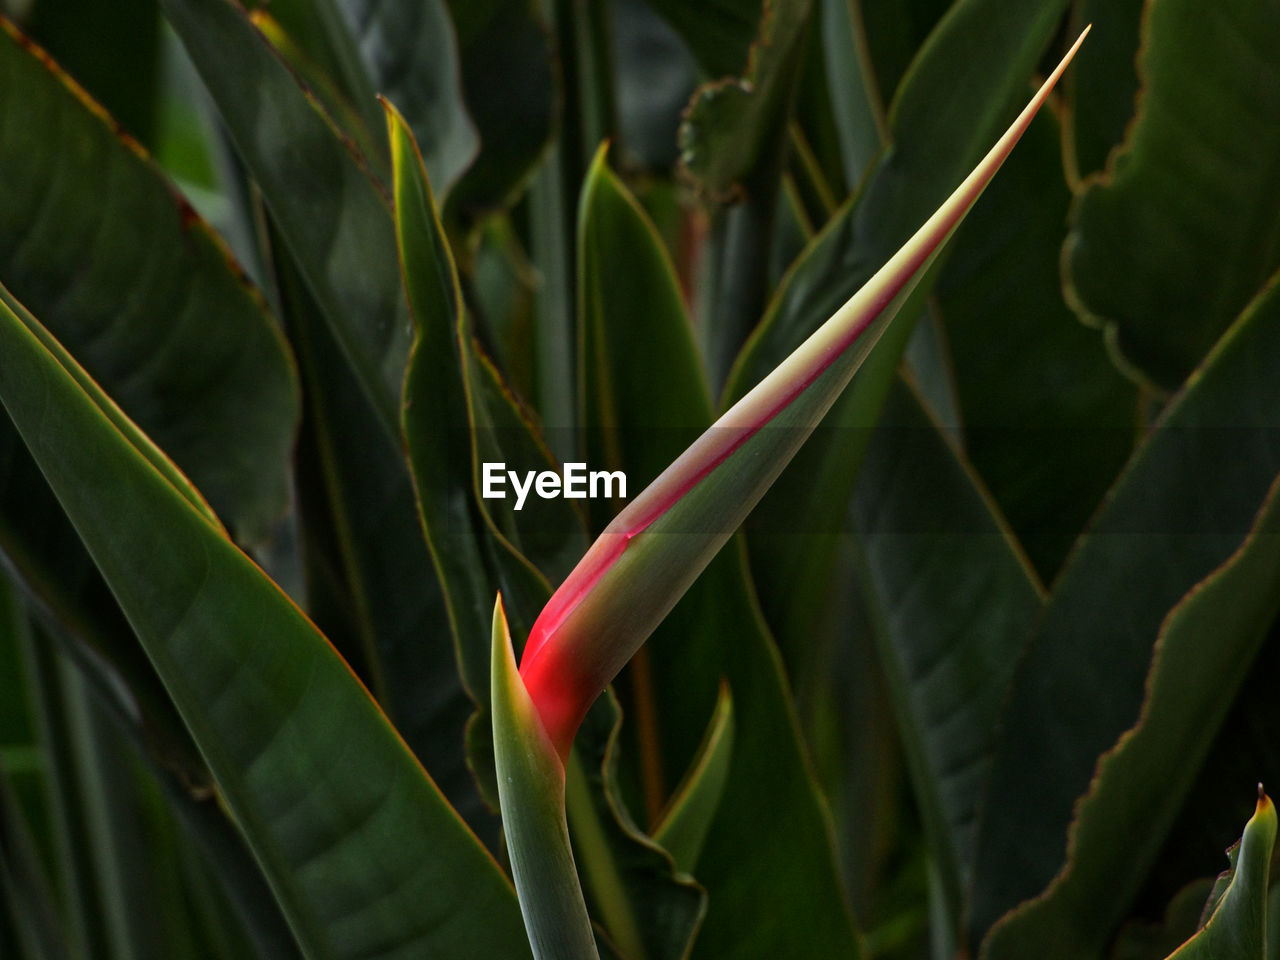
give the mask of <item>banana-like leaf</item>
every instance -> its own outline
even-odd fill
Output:
[[[1071,830],[1067,863],[1044,894],[1002,919],[988,937],[981,956],[993,960],[1036,957],[1048,941],[1063,959],[1097,957],[1148,874],[1152,858],[1171,828],[1187,792],[1251,668],[1280,602],[1280,485],[1274,484],[1248,537],[1227,562],[1199,584],[1169,613],[1161,627],[1140,719],[1099,762],[1087,795],[1078,805]]]
[[[1280,281],[1278,277],[1246,310],[1171,404],[1124,470],[1068,560],[1032,637],[1014,684],[992,770],[980,833],[972,904],[972,929],[980,937],[1003,913],[1044,890],[1063,865],[1075,803],[1088,791],[1097,761],[1138,720],[1154,644],[1167,614],[1197,585],[1239,550],[1280,467],[1280,453],[1274,441],[1280,392],[1270,371],[1280,360]],[[1203,481],[1210,472],[1218,479],[1213,485]],[[1127,587],[1141,581],[1142,591]]]
[[[900,380],[892,389],[868,452],[850,510],[861,559],[858,567],[867,613],[876,637],[934,867],[952,935],[960,930],[965,888],[971,875],[978,813],[1000,717],[1019,656],[1042,604],[1043,590],[1009,530],[967,462],[953,451],[913,390]]]
[[[141,149],[79,87],[6,20],[0,33],[0,222],[0,281],[48,324],[50,331],[78,354],[91,374],[117,395],[120,405],[192,476],[242,542],[261,542],[288,504],[287,465],[298,414],[297,378],[284,344],[261,300],[219,239],[176,192]]]
[[[308,571],[308,611],[324,633],[363,676],[386,713],[453,806],[491,849],[496,849],[497,822],[479,794],[467,761],[465,727],[473,708],[461,682],[444,599],[420,525],[412,479],[401,446],[388,440],[322,317],[283,250],[272,249],[283,317],[298,354],[307,400],[296,475],[300,521]]]
[[[1280,181],[1271,158],[1280,152],[1280,126],[1271,121],[1280,105],[1280,51],[1269,39],[1280,33],[1280,4],[1250,0],[1226,0],[1203,9],[1192,0],[1152,3],[1145,18],[1139,68],[1142,89],[1137,116],[1122,149],[1079,198],[1063,254],[1068,297],[1086,321],[1102,327],[1120,363],[1131,376],[1165,390],[1176,389],[1280,264]]]
[[[127,614],[213,771],[227,805],[250,843],[305,953],[316,958],[367,957],[397,950],[488,958],[524,955],[524,937],[512,891],[500,870],[449,806],[345,664],[299,610],[196,506],[194,491],[177,472],[158,469],[161,456],[91,384],[66,353],[36,322],[5,307],[0,314],[0,397]]]
[[[494,745],[504,829],[523,916],[536,960],[600,960],[571,849],[565,810],[565,766],[539,719],[538,712],[520,678],[500,596],[493,615],[492,694]]]
[[[233,140],[317,303],[326,317],[390,438],[398,438],[398,399],[413,330],[401,289],[393,226],[387,202],[358,155],[234,0],[162,0],[162,7],[207,86]]]
[[[556,748],[564,756],[589,705],[656,627],[741,522],[824,415],[938,255],[941,248],[1028,125],[1070,59],[1069,53],[1014,123],[971,174],[902,249],[825,324],[717,422],[619,514],[553,596],[533,627],[521,664],[521,672]]]
[[[1277,815],[1272,801],[1264,793],[1260,783],[1258,803],[1254,815],[1245,826],[1240,843],[1230,852],[1231,868],[1224,876],[1226,885],[1203,928],[1192,938],[1170,955],[1169,960],[1268,960],[1267,924],[1269,872],[1277,833]]]

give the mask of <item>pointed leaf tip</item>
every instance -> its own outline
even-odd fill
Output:
[[[616,517],[550,599],[532,628],[519,671],[557,751],[564,757],[590,704],[644,642],[741,523],[834,402],[891,321],[914,292],[947,241],[1034,118],[1089,32],[1086,28],[1006,132],[950,196],[903,247],[825,323],[716,422]],[[605,172],[603,147],[592,164],[592,173]]]

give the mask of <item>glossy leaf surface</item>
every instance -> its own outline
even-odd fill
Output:
[[[422,771],[376,706],[314,627],[193,503],[181,478],[156,469],[144,438],[123,432],[116,414],[87,389],[69,357],[37,326],[7,309],[0,311],[0,396],[111,586],[206,756],[229,806],[249,840],[305,952],[316,957],[370,956],[393,945],[462,956],[520,956],[523,939],[514,899],[504,877]],[[451,878],[468,876],[465,891]],[[55,417],[59,430],[41,429]]]
[[[372,88],[397,106],[403,112],[422,150],[427,172],[442,198],[473,161],[479,146],[479,137],[463,105],[458,46],[445,0],[378,2],[371,0],[336,0],[367,70]]]
[[[91,374],[116,392],[120,403],[194,479],[242,540],[263,540],[288,504],[285,470],[298,414],[297,383],[291,359],[261,299],[218,239],[136,145],[48,58],[6,23],[0,41],[0,137],[0,280],[80,356]]]
[[[354,151],[237,4],[228,0],[162,0],[162,7],[195,64],[290,251],[390,437],[398,436],[396,406],[413,331],[400,285],[393,227],[387,202]]]
[[[1041,606],[1042,589],[1006,525],[966,461],[954,453],[912,389],[900,380],[892,389],[869,448],[850,511],[861,557],[860,575],[923,820],[952,921],[958,926],[965,887],[971,875],[978,814],[1002,708],[1027,634]]]

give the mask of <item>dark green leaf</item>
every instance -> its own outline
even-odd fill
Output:
[[[160,69],[160,21],[154,0],[123,0],[105,5],[94,0],[35,0],[21,21],[24,30],[47,51],[134,137],[151,148],[157,121],[157,98]]]
[[[30,43],[6,25],[0,40],[0,191],[0,280],[81,357],[87,369],[195,480],[241,541],[261,543],[284,511],[288,497],[286,473],[298,406],[296,376],[286,349],[263,305],[221,243],[132,142]]]
[[[854,0],[852,5],[860,16],[873,82],[879,98],[886,104],[892,101],[912,62],[940,20],[953,4],[951,0]]]
[[[393,226],[387,202],[360,159],[233,0],[162,0],[162,5],[200,73],[246,165],[302,274],[390,437],[398,436],[397,402],[413,331],[400,285]]]
[[[1280,264],[1280,177],[1273,159],[1280,150],[1280,127],[1271,122],[1280,108],[1280,52],[1270,38],[1280,34],[1280,6],[1248,0],[1226,0],[1207,9],[1186,0],[1152,4],[1145,22],[1139,70],[1142,86],[1137,119],[1120,154],[1079,199],[1063,255],[1069,295],[1082,316],[1103,328],[1122,365],[1134,377],[1168,390],[1177,387]]]
[[[948,445],[913,391],[899,381],[892,390],[869,449],[850,512],[863,556],[861,575],[930,849],[939,876],[953,936],[959,928],[965,887],[971,877],[978,809],[997,733],[997,724],[1024,640],[1041,607],[1041,589],[1005,524],[968,466]]]
[[[517,549],[522,536],[535,545],[550,574],[558,575],[582,546],[582,522],[565,500],[529,502],[523,511],[515,512],[511,501],[480,501],[480,462],[501,462],[520,472],[549,467],[549,458],[490,363],[479,355],[459,289],[456,270],[412,136],[403,120],[391,109],[388,117],[395,181],[396,225],[407,290],[418,332],[404,388],[403,428],[417,491],[421,520],[442,587],[459,659],[462,681],[480,711],[473,725],[473,762],[483,790],[496,799],[484,712],[488,701],[491,617],[486,611],[495,583],[501,586],[522,638],[550,589],[544,576]]]
[[[0,397],[126,612],[217,778],[226,804],[249,840],[304,950],[312,957],[362,957],[391,948],[486,958],[522,955],[524,941],[515,901],[501,872],[447,804],[375,705],[325,639],[288,600],[187,498],[177,479],[155,468],[144,437],[123,432],[86,387],[71,360],[34,322],[0,310]]]
[[[725,393],[726,402],[743,395],[866,281],[955,185],[996,136],[1055,27],[1065,0],[985,0],[955,6],[939,27],[902,84],[890,118],[893,143],[856,198],[836,215],[782,284],[758,329],[739,357]],[[913,304],[908,305],[903,323],[895,326],[827,418],[828,444],[820,437],[782,477],[748,529],[753,544],[752,563],[763,606],[777,629],[785,658],[805,642],[823,605],[815,594],[828,580],[835,543],[832,528],[841,523],[853,488],[866,429],[873,424],[909,335]],[[762,542],[757,532],[768,529],[770,516],[787,518],[772,528],[789,532]],[[982,57],[971,56],[978,47],[989,52]]]
[[[654,832],[654,839],[669,852],[679,868],[690,873],[694,872],[709,830],[723,796],[733,750],[734,730],[732,696],[727,684],[722,684],[711,720],[689,770],[675,790]]]
[[[1141,716],[1119,743],[1100,760],[1086,796],[1075,808],[1068,861],[1045,894],[1002,920],[988,938],[984,956],[991,958],[1033,957],[1045,941],[1053,941],[1063,957],[1095,957],[1144,878],[1254,661],[1280,601],[1280,499],[1274,485],[1249,536],[1235,553],[1173,608],[1160,627]],[[1203,642],[1211,634],[1218,642]]]
[[[706,893],[686,873],[678,873],[672,855],[637,829],[620,795],[617,778],[619,738],[622,715],[616,698],[608,690],[588,715],[565,768],[568,822],[591,912],[599,918],[622,956],[639,960],[679,960],[688,956],[697,928],[706,908]]]
[[[1043,112],[955,237],[952,253],[937,283],[937,300],[952,358],[967,452],[1044,579],[1051,578],[1127,457],[1135,438],[1136,389],[1114,370],[1098,337],[1082,325],[1061,299],[1058,257],[1070,195],[1063,179],[1057,125],[1051,113]],[[1095,30],[1081,52],[1092,45]]]
[[[1239,549],[1280,466],[1275,434],[1280,399],[1272,372],[1280,357],[1280,284],[1273,283],[1245,312],[1170,406],[1127,466],[1061,573],[1016,679],[992,773],[979,844],[973,904],[973,932],[981,935],[1002,913],[1043,890],[1062,866],[1074,804],[1089,787],[1097,757],[1137,721],[1157,633],[1168,612],[1195,586]]]
[[[1095,41],[1082,51],[1075,70],[1063,88],[1067,108],[1063,147],[1068,170],[1076,180],[1104,169],[1113,148],[1122,142],[1127,126],[1133,118],[1139,86],[1135,65],[1139,44],[1139,29],[1146,3],[1142,0],[1074,0],[1072,22],[1080,26],[1094,24]]]
[[[401,109],[422,151],[427,171],[440,196],[444,197],[474,159],[480,139],[462,103],[457,42],[444,0],[397,0],[389,3],[372,0],[337,0],[369,75],[372,87]]]
[[[552,137],[560,92],[547,25],[540,19],[534,0],[446,0],[457,31],[465,105],[480,136],[480,154],[450,194],[448,209],[451,223],[456,213],[466,225],[483,213],[510,204],[527,183]]]
[[[496,823],[476,789],[465,751],[465,727],[472,703],[462,686],[446,607],[419,521],[414,489],[402,448],[388,440],[313,301],[307,295],[291,264],[278,262],[284,316],[299,354],[307,401],[297,477],[303,544],[313,576],[308,586],[309,613],[350,662],[360,665],[367,683],[402,736],[452,804],[487,845],[496,846]]]

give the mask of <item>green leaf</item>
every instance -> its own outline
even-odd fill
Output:
[[[887,104],[892,101],[904,77],[908,74],[917,55],[939,22],[953,4],[950,0],[854,0],[860,18],[877,97]]]
[[[761,0],[705,0],[699,3],[691,3],[687,0],[649,0],[651,6],[661,14],[681,36],[708,77],[717,78],[740,73],[745,69],[749,51],[765,6]]]
[[[1238,551],[1280,467],[1280,453],[1272,442],[1278,402],[1271,365],[1280,361],[1280,284],[1274,282],[1237,321],[1181,393],[1169,405],[1144,444],[1136,452],[1068,560],[1030,643],[1013,689],[993,767],[980,833],[972,911],[974,934],[982,935],[1004,912],[1042,891],[1062,867],[1075,803],[1088,790],[1098,757],[1138,720],[1154,646],[1163,620],[1185,595]],[[1143,590],[1126,588],[1141,581]]]
[[[1050,113],[1042,112],[1002,171],[956,235],[952,253],[937,283],[937,301],[952,359],[967,453],[1043,578],[1051,579],[1123,464],[1135,442],[1136,389],[1114,369],[1098,336],[1083,326],[1062,301],[1058,259],[1070,194],[1064,182],[1057,124]]]
[[[446,0],[457,32],[465,104],[480,136],[480,153],[450,194],[447,219],[451,223],[457,218],[466,226],[485,213],[510,204],[526,186],[553,135],[561,92],[547,28],[532,0]]]
[[[619,735],[623,715],[615,697],[608,691],[589,713],[566,766],[566,793],[568,822],[591,912],[600,918],[620,955],[639,960],[680,960],[687,957],[706,907],[707,893],[689,876],[679,872],[671,854],[637,828],[620,794],[618,783]]]
[[[494,608],[492,662],[492,705],[494,744],[505,836],[527,932],[536,960],[599,960],[594,938],[578,878],[565,817],[565,767],[545,730],[517,670],[501,596]]]
[[[413,332],[400,284],[394,234],[388,203],[356,154],[236,3],[226,0],[160,0],[210,93],[226,126],[304,278],[390,437],[398,437],[397,401]]]
[[[711,826],[723,796],[733,751],[734,735],[733,701],[729,686],[722,683],[712,717],[694,760],[681,783],[676,787],[659,823],[654,831],[654,840],[669,852],[679,868],[690,873],[694,872]]]
[[[561,575],[568,559],[581,549],[581,518],[563,500],[530,502],[524,511],[489,509],[480,498],[479,462],[505,462],[515,470],[548,469],[551,461],[489,362],[479,355],[459,288],[456,270],[412,136],[402,118],[388,104],[388,121],[393,163],[398,244],[417,334],[404,387],[403,430],[418,498],[421,521],[443,589],[463,683],[477,706],[472,755],[482,787],[492,801],[496,797],[484,715],[488,702],[491,619],[486,611],[495,584],[500,586],[523,636],[550,589],[544,576],[517,548],[523,532],[538,546],[541,558],[554,557],[547,573]]]
[[[52,55],[131,135],[151,148],[157,124],[157,98],[160,75],[160,23],[154,0],[125,0],[107,5],[90,0],[35,0],[20,18],[24,31]],[[25,5],[16,4],[7,9],[21,11]]]
[[[1025,638],[1041,607],[1042,590],[1006,525],[970,468],[948,445],[915,392],[899,381],[891,391],[868,453],[850,511],[862,556],[860,576],[892,699],[934,866],[939,876],[952,934],[960,927],[964,889],[971,877],[976,823],[1001,712]]]
[[[747,70],[740,77],[720,79],[699,88],[686,111],[679,134],[682,166],[702,191],[720,203],[742,195],[758,166],[785,141],[784,131],[799,72],[812,0],[777,0],[764,6],[758,35],[753,42]]]
[[[479,136],[463,105],[457,40],[444,0],[400,0],[390,3],[367,0],[336,0],[367,70],[372,87],[401,109],[422,151],[427,171],[440,196],[444,196],[472,162],[479,147]]]
[[[260,543],[288,505],[287,465],[298,414],[297,378],[287,351],[262,302],[222,244],[133,142],[46,56],[5,22],[0,41],[0,181],[0,278],[26,306],[45,317],[51,331],[81,356],[88,372],[116,395],[122,407],[193,477],[242,542]]]
[[[357,957],[385,947],[458,956],[521,956],[523,937],[510,888],[497,867],[443,799],[373,702],[318,631],[143,452],[140,439],[122,432],[46,335],[6,308],[0,311],[0,397],[122,605],[218,780],[226,804],[247,837],[305,953],[314,957]]]
[[[1064,85],[1064,159],[1073,181],[1103,170],[1113,149],[1124,140],[1126,128],[1132,119],[1139,87],[1135,64],[1139,47],[1140,26],[1146,4],[1141,0],[1074,0],[1072,22],[1079,25],[1092,24],[1096,27],[1096,41],[1083,51],[1071,76]]]
[[[1238,550],[1173,608],[1162,624],[1139,720],[1099,762],[1088,792],[1078,804],[1070,832],[1068,860],[1045,894],[1004,918],[988,937],[984,957],[1032,957],[1047,939],[1057,944],[1062,956],[1095,957],[1144,879],[1253,664],[1280,603],[1280,497],[1274,484],[1251,531]],[[1208,634],[1220,638],[1213,644],[1203,642]]]
[[[467,762],[465,726],[473,708],[461,681],[444,598],[418,518],[414,487],[402,447],[388,440],[320,314],[283,251],[276,250],[276,270],[285,320],[299,355],[308,400],[296,476],[303,547],[309,561],[308,612],[348,660],[359,669],[384,710],[450,802],[491,849],[497,848],[497,821],[482,800]]]
[[[1204,927],[1190,940],[1169,956],[1172,960],[1267,960],[1267,893],[1270,865],[1277,832],[1277,819],[1274,805],[1259,786],[1259,799],[1254,815],[1245,826],[1238,848],[1233,849],[1227,886]]]
[[[1280,34],[1280,7],[1251,0],[1230,0],[1206,10],[1182,0],[1152,5],[1145,22],[1139,69],[1142,88],[1137,118],[1121,152],[1109,163],[1106,175],[1092,182],[1077,203],[1063,255],[1069,297],[1084,319],[1103,328],[1121,366],[1135,378],[1164,389],[1176,389],[1280,264],[1280,181],[1272,158],[1280,149],[1280,128],[1269,122],[1280,102],[1280,53],[1265,39]]]

